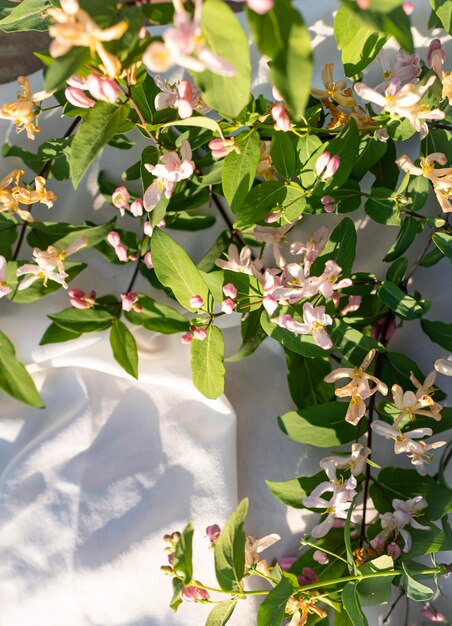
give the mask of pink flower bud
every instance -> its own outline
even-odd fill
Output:
[[[282,103],[278,103],[273,105],[271,110],[271,114],[275,122],[275,129],[280,130],[286,132],[290,131],[290,119],[284,106]]]
[[[329,152],[325,151],[317,158],[315,166],[315,171],[317,175],[318,176],[322,176],[321,175],[325,169],[331,157]]]
[[[448,623],[447,618],[441,613],[436,610],[430,603],[427,603],[421,611],[421,616],[434,623]]]
[[[149,221],[146,221],[143,226],[143,228],[144,234],[150,237],[152,236],[153,232],[153,227]]]
[[[90,74],[86,80],[87,87],[91,94],[94,98],[112,103],[116,102],[118,98],[120,89],[118,84],[114,81],[109,79],[104,79],[95,74]]]
[[[121,243],[120,236],[116,231],[110,231],[107,236],[107,240],[110,245],[114,247],[118,246]]]
[[[193,112],[192,100],[193,98],[193,91],[190,82],[186,80],[182,80],[178,86],[178,109],[179,115],[183,120],[191,116]]]
[[[208,591],[195,586],[182,586],[181,596],[183,600],[190,602],[198,602],[204,600],[209,600],[209,596]]]
[[[208,146],[212,153],[213,158],[219,159],[224,157],[231,152],[235,150],[237,154],[240,154],[240,151],[236,145],[235,147],[235,142],[234,138],[224,139],[219,138],[215,138],[209,142]]]
[[[335,211],[335,199],[330,196],[324,196],[321,198],[321,202],[324,206],[324,210],[328,213],[331,213]]]
[[[131,213],[136,217],[142,216],[143,214],[143,200],[140,198],[138,198],[131,204],[130,209]]]
[[[70,303],[74,308],[81,309],[87,309],[92,308],[95,303],[95,291],[91,291],[89,296],[83,291],[79,289],[69,289],[68,294],[70,299]]]
[[[65,90],[65,97],[73,106],[81,108],[91,108],[97,103],[87,96],[81,89],[74,87],[67,87]]]
[[[401,552],[401,550],[397,543],[393,542],[391,542],[387,547],[387,554],[393,558],[393,560],[397,560],[400,556]]]
[[[121,297],[122,305],[122,310],[127,311],[136,310],[135,303],[138,299],[138,295],[137,293],[132,291],[133,292],[126,293],[122,293],[120,297]]]
[[[412,2],[403,2],[402,7],[403,10],[407,16],[411,15],[412,14],[414,10],[414,4],[413,6]]]
[[[329,559],[327,554],[324,552],[320,550],[316,550],[313,555],[313,559],[317,562],[322,565],[325,565],[329,563]]]
[[[370,4],[370,0],[357,0],[357,3],[360,9],[361,8],[362,10],[366,10],[369,8]]]
[[[120,187],[116,188],[112,195],[112,202],[114,206],[120,209],[122,215],[124,215],[125,209],[129,209],[129,205],[130,195],[126,187],[121,185]]]
[[[307,585],[319,581],[319,579],[316,572],[311,568],[307,567],[305,567],[302,571],[302,575],[298,577],[298,581],[301,587],[302,586]]]
[[[150,252],[148,252],[144,255],[143,260],[148,270],[153,268],[152,257]]]
[[[214,544],[217,540],[219,536],[221,531],[220,527],[216,524],[209,526],[206,529],[206,535],[209,539],[211,544]]]
[[[127,250],[124,244],[120,243],[115,247],[115,251],[118,259],[122,262],[124,262],[128,261],[128,255]]]
[[[193,335],[190,333],[184,333],[180,338],[181,342],[184,344],[190,344],[193,340]]]
[[[287,556],[288,557],[284,557],[278,561],[279,566],[280,566],[283,571],[289,571],[293,564],[297,561],[297,557]]]
[[[339,155],[334,155],[330,160],[327,166],[323,175],[324,176],[322,177],[326,179],[331,177],[336,173],[339,168],[340,164],[340,159]]]
[[[197,295],[190,297],[189,303],[191,308],[195,310],[196,310],[200,309],[203,305],[204,302],[202,297],[198,295]]]
[[[181,80],[179,84],[177,89],[179,97],[179,98],[189,100],[191,100],[193,96],[193,91],[191,83],[187,80]]]
[[[264,219],[265,222],[270,224],[275,222],[279,220],[282,214],[282,212],[279,211],[271,213],[266,217]]]
[[[373,549],[378,553],[376,554],[382,554],[385,548],[385,542],[382,536],[377,535],[375,538],[370,541],[370,544]]]
[[[207,335],[207,333],[205,329],[203,328],[196,328],[193,332],[193,334],[194,338],[198,340],[203,341],[206,339]]]
[[[256,13],[262,15],[266,13],[272,9],[274,5],[274,0],[247,0],[247,6],[251,9]]]
[[[227,284],[223,286],[223,291],[224,295],[230,298],[235,299],[237,295],[237,288],[231,283],[227,283]]]
[[[222,311],[226,314],[231,314],[234,310],[235,306],[235,302],[230,298],[228,298],[224,300],[223,299],[221,307]]]

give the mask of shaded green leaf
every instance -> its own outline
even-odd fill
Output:
[[[248,499],[244,498],[239,504],[235,510],[226,522],[214,546],[215,564],[216,577],[221,588],[226,591],[233,591],[239,587],[244,574],[245,564],[245,534],[243,530],[243,524],[248,511]]]
[[[138,354],[135,340],[129,329],[120,320],[115,320],[111,328],[110,335],[110,343],[113,351],[113,355],[115,359],[127,373],[137,379],[138,379]]]
[[[191,344],[191,366],[193,377],[193,382],[196,388],[208,398],[214,399],[221,395],[224,391],[224,376],[225,372],[223,363],[224,359],[224,343],[222,334],[219,328],[215,326],[211,326],[207,331],[207,337],[202,341],[194,339]]]

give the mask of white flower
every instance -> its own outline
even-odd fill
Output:
[[[423,510],[429,506],[422,496],[417,496],[406,501],[395,499],[391,503],[395,512],[390,512],[379,515],[383,532],[378,535],[386,539],[394,532],[395,538],[400,534],[404,540],[405,544],[403,550],[405,553],[410,551],[412,544],[411,534],[404,528],[409,525],[415,529],[424,530],[430,530],[430,526],[423,526],[418,523],[415,518],[423,514]]]
[[[237,247],[234,244],[230,244],[228,251],[228,262],[220,259],[215,262],[218,267],[236,272],[244,273],[248,275],[254,275],[252,264],[252,260],[251,249],[247,246],[243,247],[239,254]]]
[[[332,456],[326,457],[319,462],[322,468],[328,464],[333,463],[336,468],[350,470],[352,475],[356,477],[363,473],[366,464],[366,460],[371,451],[370,448],[366,447],[359,443],[354,443],[352,446],[352,451],[351,455],[346,457],[342,456]]]

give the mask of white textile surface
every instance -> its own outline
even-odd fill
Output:
[[[49,322],[45,315],[68,306],[67,294],[61,291],[32,305],[14,305],[2,298],[0,328],[14,341],[20,358],[29,365],[47,407],[43,410],[32,410],[1,394],[0,413],[0,625],[8,626],[197,626],[203,624],[209,607],[183,604],[175,615],[169,610],[170,580],[159,572],[164,561],[162,535],[182,527],[192,519],[195,523],[195,576],[207,584],[212,583],[212,559],[203,530],[208,524],[223,523],[241,497],[249,495],[252,501],[246,530],[255,537],[278,531],[284,538],[267,552],[268,559],[297,553],[299,537],[306,527],[301,511],[289,510],[269,494],[264,479],[279,480],[315,473],[323,451],[294,443],[279,431],[275,417],[292,407],[285,376],[284,357],[278,345],[267,340],[249,360],[227,366],[226,395],[216,401],[205,400],[192,386],[189,364],[189,350],[177,337],[156,335],[142,330],[134,331],[139,346],[140,382],[130,379],[113,360],[107,334],[87,335],[77,341],[38,348],[39,339]],[[120,172],[136,160],[144,144],[140,136],[133,151],[106,150],[76,194],[69,184],[50,181],[59,198],[52,212],[37,208],[36,217],[80,222],[89,217],[104,222],[117,210],[101,201],[95,183],[99,169],[118,182]],[[339,61],[332,34],[333,0],[301,3],[316,46],[316,81],[324,61]],[[361,231],[356,269],[385,272],[380,259],[396,232],[368,222],[362,211],[352,215]],[[91,250],[80,255],[89,260],[91,271],[82,273],[72,286],[119,294],[127,286],[133,266],[110,266]],[[435,299],[429,318],[449,320],[450,270],[445,260],[432,270],[418,269],[413,282],[425,297]],[[434,360],[446,354],[422,335],[417,321],[409,323],[397,334],[391,346],[416,359],[425,371],[431,371]],[[220,217],[216,225],[201,235],[172,233],[198,260],[224,226]],[[415,2],[416,40],[425,57],[428,1]],[[63,134],[68,122],[52,115],[41,120],[42,132],[37,141]],[[230,622],[231,626],[255,625],[255,603],[243,602]],[[239,318],[231,316],[224,331],[230,354],[239,343]],[[2,121],[0,139],[30,147],[30,143]],[[265,74],[254,50],[256,76],[255,89],[268,92]],[[1,103],[15,99],[16,85],[1,86]],[[319,225],[319,218],[302,220],[302,233],[310,232]],[[1,163],[1,174],[19,166],[19,160],[8,158]],[[162,293],[154,293],[141,278],[136,287],[162,300]],[[370,85],[379,82],[378,65],[374,63]],[[31,78],[34,91],[42,87],[39,73]],[[393,460],[389,444],[385,448],[385,460]],[[377,624],[377,611],[372,612],[369,624]],[[29,250],[25,245],[20,258],[29,258]],[[129,218],[123,218],[124,228],[131,228]],[[432,211],[438,212],[432,197]]]

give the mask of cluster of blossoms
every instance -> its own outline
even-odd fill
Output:
[[[5,212],[16,215],[25,221],[29,222],[33,220],[30,211],[31,205],[39,203],[44,204],[50,209],[56,200],[56,195],[51,191],[46,188],[46,180],[41,176],[35,177],[34,186],[34,191],[20,184],[21,177],[25,174],[24,170],[19,169],[15,169],[6,176],[0,182],[0,213]],[[20,204],[25,205],[25,208],[21,208]]]
[[[41,130],[35,121],[35,117],[38,111],[37,103],[48,97],[51,93],[44,91],[33,94],[31,92],[28,79],[24,76],[19,76],[18,81],[20,88],[18,95],[18,101],[4,104],[0,108],[0,119],[9,120],[15,122],[17,133],[25,130],[28,138],[32,140],[35,138],[35,134]]]
[[[157,111],[169,108],[176,108],[181,119],[190,118],[193,114],[194,109],[201,113],[208,113],[209,109],[202,100],[202,95],[199,89],[193,83],[188,80],[184,79],[171,84],[164,80],[157,74],[154,79],[161,92],[156,95],[154,103]]]
[[[68,101],[76,107],[85,108],[91,108],[95,105],[97,101],[104,101],[112,103],[116,102],[119,96],[120,88],[117,82],[107,78],[103,78],[93,73],[85,77],[72,76],[67,82],[68,87],[65,90],[65,96]],[[92,98],[91,98],[84,92],[88,91]]]

